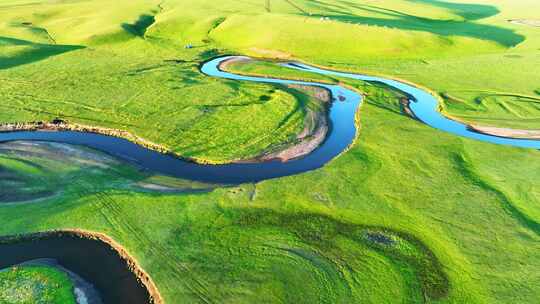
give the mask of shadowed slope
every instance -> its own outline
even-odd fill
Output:
[[[55,45],[35,43],[29,41],[5,37],[0,37],[0,69],[6,69],[43,60],[56,55],[84,48],[84,46],[70,45]]]
[[[134,35],[139,37],[144,38],[148,29],[155,23],[155,17],[154,15],[142,14],[137,21],[132,24],[130,24],[126,23],[122,24],[122,28],[128,32]]]
[[[525,37],[516,33],[512,30],[496,26],[476,23],[470,21],[486,18],[495,15],[499,12],[495,6],[450,3],[424,0],[412,0],[416,2],[427,3],[435,6],[439,6],[452,9],[453,13],[464,18],[464,20],[446,20],[436,19],[404,13],[396,10],[370,5],[366,5],[343,1],[346,6],[330,5],[321,1],[314,1],[316,6],[329,14],[316,14],[310,16],[317,18],[330,16],[331,19],[347,23],[353,23],[394,28],[405,30],[421,31],[448,37],[453,36],[460,36],[493,41],[507,47],[512,47],[524,41]],[[351,7],[369,14],[368,16],[353,13],[346,7]],[[375,17],[377,15],[383,18]]]
[[[500,10],[496,7],[491,5],[480,4],[464,3],[454,3],[445,1],[437,0],[408,0],[409,2],[426,4],[437,7],[448,9],[452,11],[453,13],[462,17],[467,20],[476,20],[490,17],[499,14]]]

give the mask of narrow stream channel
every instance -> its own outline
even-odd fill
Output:
[[[343,152],[354,140],[356,135],[355,116],[362,99],[358,93],[340,86],[309,82],[239,75],[219,70],[220,64],[227,60],[248,58],[240,56],[227,56],[213,59],[205,63],[201,68],[202,73],[214,77],[243,81],[282,84],[291,84],[323,87],[331,91],[334,97],[339,96],[343,101],[333,102],[329,112],[330,130],[324,143],[307,156],[286,162],[277,160],[254,163],[240,163],[220,165],[208,165],[192,163],[170,155],[166,155],[146,149],[123,139],[90,133],[74,132],[22,132],[0,133],[0,141],[29,140],[52,141],[86,146],[100,150],[129,161],[133,161],[143,167],[159,173],[192,180],[214,183],[233,184],[258,181],[297,174],[319,168]],[[402,91],[413,97],[410,107],[414,114],[424,123],[437,129],[457,135],[488,142],[526,148],[540,149],[540,140],[511,139],[481,134],[468,130],[466,125],[446,118],[437,110],[438,102],[434,96],[419,88],[397,81],[376,77],[321,69],[304,64],[292,63],[281,64],[286,67],[307,71],[319,74],[332,75],[366,81],[383,83]]]
[[[334,71],[315,67],[300,63],[288,63],[282,65],[291,68],[312,72],[317,74],[330,75],[370,82],[375,82],[385,84],[409,95],[413,97],[409,107],[418,119],[424,123],[434,128],[456,135],[482,141],[498,144],[526,148],[540,149],[540,140],[517,139],[488,135],[469,130],[467,125],[450,119],[446,117],[438,110],[439,102],[433,95],[417,87],[395,80],[372,76]]]

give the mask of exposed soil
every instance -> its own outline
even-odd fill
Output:
[[[289,147],[278,151],[265,154],[258,158],[261,160],[267,160],[278,159],[284,162],[304,156],[310,153],[323,143],[329,130],[328,126],[327,119],[324,115],[317,115],[310,111],[305,119],[314,120],[315,128],[310,130],[306,129],[297,136],[298,141],[299,142]]]
[[[231,64],[235,63],[239,63],[252,61],[252,59],[247,57],[235,57],[228,60],[224,61],[218,66],[219,70],[224,71],[226,71]]]
[[[304,122],[305,129],[298,134],[294,143],[286,143],[277,147],[273,147],[268,151],[263,152],[260,156],[252,160],[246,160],[238,161],[238,163],[242,163],[273,160],[278,159],[284,162],[302,157],[312,152],[323,143],[329,130],[328,124],[327,111],[314,111],[310,109],[306,109],[307,113]],[[329,90],[324,88],[315,86],[293,85],[287,85],[287,87],[300,90],[314,98],[328,105],[332,100],[332,96]],[[219,70],[227,70],[228,64],[251,61],[251,58],[236,57],[222,62],[219,66]]]
[[[525,139],[529,139],[536,140],[540,139],[540,130],[527,130],[506,128],[483,126],[472,124],[468,124],[468,128],[472,131],[483,134],[500,137],[506,138]],[[413,118],[417,119],[413,112],[410,108],[410,100],[406,98],[400,99],[400,103],[402,107],[402,111]],[[458,121],[456,118],[447,118],[452,119]],[[466,125],[468,123],[460,121]]]
[[[412,110],[410,109],[410,105],[411,101],[409,98],[403,97],[404,98],[400,98],[399,103],[400,101],[401,110],[402,112],[415,119],[418,120],[418,119]]]
[[[536,27],[540,27],[540,19],[510,19],[512,20],[508,20],[508,22],[515,24],[525,25],[530,26]]]
[[[258,159],[263,160],[269,160],[278,159],[284,162],[302,157],[312,152],[323,143],[329,130],[327,114],[327,110],[319,111],[315,111],[310,109],[306,109],[306,115],[304,121],[304,130],[297,135],[295,143],[284,148],[280,147],[270,152],[263,153]],[[288,87],[301,90],[311,96],[328,105],[332,98],[331,93],[326,89],[319,87],[311,86],[289,85]]]
[[[319,100],[325,103],[331,102],[332,96],[329,90],[316,86],[298,85],[288,85],[288,87],[298,89]],[[342,96],[339,97],[343,98]]]
[[[470,130],[480,133],[490,135],[501,137],[511,138],[526,139],[540,139],[540,130],[525,130],[505,128],[482,126],[471,124],[468,126]]]

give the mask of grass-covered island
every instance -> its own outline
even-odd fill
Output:
[[[76,303],[73,293],[73,284],[66,273],[52,267],[44,266],[15,266],[7,269],[0,270],[0,303],[51,303],[72,304]]]
[[[100,290],[104,301],[170,303],[537,303],[540,291],[540,151],[460,137],[425,125],[410,110],[411,96],[386,85],[288,68],[280,64],[291,60],[325,68],[400,80],[433,94],[444,117],[466,125],[475,132],[506,138],[536,139],[540,138],[540,2],[533,0],[387,0],[377,1],[299,0],[289,1],[129,0],[107,1],[5,0],[0,2],[0,264],[15,261],[0,269],[0,303],[77,303],[74,281],[63,268],[19,262],[16,252],[38,256],[41,250],[59,248],[66,250],[56,254],[61,266],[101,288],[108,277],[125,288]],[[318,87],[228,80],[203,74],[200,67],[211,59],[230,54],[245,55],[254,59],[231,61],[220,68],[235,74],[299,80],[339,85],[364,97],[353,122],[357,135],[349,147],[321,168],[285,177],[241,184],[211,183],[175,177],[146,168],[119,145],[114,155],[103,150],[120,142],[101,138],[80,144],[66,142],[78,136],[57,131],[88,131],[126,139],[145,148],[134,154],[151,163],[153,150],[200,166],[247,165],[277,157],[286,160],[314,145],[321,145],[333,129],[328,117],[331,104],[345,101]],[[112,260],[95,258],[88,268],[76,263],[80,254],[90,259],[94,250],[72,250],[53,239],[55,246],[41,245],[34,234],[85,230],[75,241],[104,242]],[[37,129],[64,142],[30,140]],[[130,287],[150,296],[128,300]],[[116,272],[120,268],[130,273],[132,281],[125,283]]]

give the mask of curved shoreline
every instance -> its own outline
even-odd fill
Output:
[[[497,144],[527,148],[533,148],[540,149],[540,140],[525,138],[519,138],[500,136],[477,132],[471,129],[469,125],[462,123],[447,116],[441,111],[442,100],[440,96],[431,90],[417,84],[402,79],[385,76],[372,76],[365,74],[358,74],[354,72],[343,72],[328,68],[309,64],[293,62],[289,62],[281,65],[288,67],[304,71],[327,75],[331,75],[360,80],[368,82],[379,82],[394,88],[406,94],[411,97],[407,108],[414,116],[418,120],[436,129],[464,137]]]
[[[67,131],[49,132],[22,132],[0,133],[0,142],[21,140],[52,141],[88,146],[136,163],[147,169],[167,175],[210,183],[223,184],[236,184],[248,182],[258,182],[264,180],[297,174],[317,169],[321,167],[348,149],[355,141],[357,137],[357,110],[361,102],[361,96],[351,90],[337,85],[315,84],[310,82],[292,81],[284,81],[276,79],[265,78],[264,80],[257,79],[258,82],[271,82],[277,84],[292,84],[322,87],[328,89],[336,96],[347,96],[345,101],[331,103],[328,117],[330,124],[330,130],[322,143],[310,153],[302,157],[285,162],[275,159],[261,162],[239,163],[233,163],[210,165],[197,163],[179,158],[174,155],[158,153],[122,139],[118,139],[97,134]],[[227,58],[218,58],[203,64],[201,70],[206,74]]]
[[[466,126],[468,130],[476,133],[504,139],[521,140],[540,140],[540,130],[533,130],[517,129],[497,127],[481,125],[476,124],[463,121],[457,118],[448,115],[442,114],[448,119],[456,122]],[[412,118],[421,122],[421,120],[416,117],[413,111],[409,108],[411,101],[407,100],[405,101],[400,101],[401,105],[403,108],[404,113],[408,115]]]
[[[540,140],[540,130],[527,130],[506,128],[486,126],[479,125],[473,124],[468,124],[469,128],[475,132],[504,138],[525,139]]]
[[[24,246],[32,247],[32,245],[47,241],[56,241],[66,239],[70,239],[82,241],[98,242],[100,246],[104,246],[114,253],[123,264],[121,267],[125,267],[138,283],[140,287],[131,286],[131,288],[143,288],[147,295],[147,299],[138,299],[143,303],[160,304],[164,303],[159,291],[150,277],[140,266],[138,262],[119,244],[111,238],[104,234],[100,233],[77,229],[61,229],[34,233],[0,236],[0,256],[9,254],[8,250],[3,247]],[[69,258],[66,254],[69,254],[69,249],[63,249],[67,252],[57,254],[61,258],[48,256],[52,253],[41,253],[37,250],[30,252],[24,250],[26,255],[35,257],[9,264],[9,260],[17,260],[17,257],[5,257],[0,260],[0,267],[4,268],[40,258],[52,258],[58,260],[62,267],[62,259]],[[65,267],[77,274],[82,276],[81,273],[70,268]],[[97,282],[104,286],[108,286],[108,282]],[[80,263],[86,264],[91,261],[81,261]],[[102,269],[102,271],[108,271],[111,269]],[[96,284],[91,279],[89,283]],[[84,265],[88,268],[92,265]],[[2,265],[2,263],[7,263],[7,265]],[[121,303],[130,303],[125,301]],[[18,251],[14,249],[11,251]],[[103,290],[98,291],[103,292]]]
[[[307,62],[299,59],[289,60],[274,59],[276,63],[286,67],[292,67],[301,70],[318,73],[312,70],[306,70],[301,66],[314,67],[320,70],[344,74],[359,75],[367,77],[378,78],[398,82],[428,92],[438,103],[438,112],[449,120],[466,125],[468,129],[477,133],[495,137],[519,140],[536,140],[540,139],[540,130],[522,130],[507,128],[501,128],[489,126],[482,126],[471,123],[463,122],[443,113],[442,108],[443,101],[439,94],[428,88],[407,80],[382,74],[361,72],[349,70],[344,71]],[[409,106],[416,101],[413,96],[391,85],[388,85],[410,96],[399,101],[403,112],[412,118],[421,122],[426,123],[417,117],[415,113]],[[218,66],[221,71],[228,73],[225,69],[228,64],[233,61],[248,60],[269,60],[265,58],[251,57],[247,57],[239,55],[226,55],[220,57],[236,57],[225,61]],[[295,77],[286,78],[274,77],[257,73],[250,73],[234,72],[234,74],[250,77],[253,76],[263,78],[300,81],[312,81],[308,79]],[[315,87],[318,84],[337,85],[346,87],[360,95],[364,96],[363,92],[357,90],[357,89],[342,83],[338,83],[321,80],[317,80],[312,82]],[[367,80],[367,82],[380,82],[380,80]],[[512,134],[525,134],[525,136],[515,136]]]
[[[246,159],[239,159],[221,162],[202,158],[192,158],[181,155],[162,145],[150,141],[134,134],[128,131],[117,129],[93,126],[76,123],[71,123],[67,121],[56,122],[38,121],[34,122],[22,122],[0,123],[0,133],[45,131],[56,132],[66,131],[97,134],[119,138],[129,141],[137,145],[165,155],[169,155],[184,161],[204,165],[219,165],[239,163],[260,162],[272,160],[276,159],[285,162],[294,159],[302,157],[310,153],[320,145],[326,136],[326,130],[322,139],[312,146],[307,150],[301,149],[299,153],[295,153],[286,157],[279,157],[283,153],[287,154],[287,150],[300,146],[311,144],[304,142],[305,137],[309,137],[310,134],[302,138],[297,138],[301,141],[293,144],[289,143],[280,144],[285,148],[282,150],[268,152],[264,151],[255,157]],[[276,154],[276,158],[271,156]],[[326,122],[326,117],[323,118]]]
[[[221,164],[212,164],[194,159],[186,159],[179,155],[125,131],[66,124],[61,121],[56,123],[37,123],[43,129],[61,130],[57,132],[15,132],[10,135],[0,132],[0,141],[30,140],[55,141],[88,146],[140,164],[145,168],[167,175],[210,183],[223,184],[237,184],[247,182],[254,182],[302,173],[320,168],[350,148],[357,139],[359,127],[359,108],[363,99],[362,93],[341,83],[335,84],[313,81],[291,80],[279,78],[243,75],[224,71],[220,68],[230,60],[245,60],[251,58],[243,56],[221,56],[202,63],[200,69],[203,74],[216,78],[272,84],[318,87],[330,91],[332,96],[338,96],[340,102],[331,102],[328,117],[330,131],[316,147],[309,146],[305,151],[294,151],[294,153],[309,151],[305,156],[284,162],[278,159],[263,161],[240,161]],[[521,139],[493,136],[475,132],[467,125],[451,119],[441,112],[441,97],[429,90],[405,81],[330,70],[298,62],[289,61],[279,64],[284,67],[324,75],[328,75],[384,84],[400,91],[407,96],[407,102],[401,101],[403,107],[413,114],[416,119],[433,128],[456,135],[487,142],[524,148],[540,149],[540,140]],[[17,124],[3,127],[7,131],[17,129]],[[31,129],[35,127],[32,123],[26,127],[22,127]],[[117,140],[108,136],[117,136]]]

